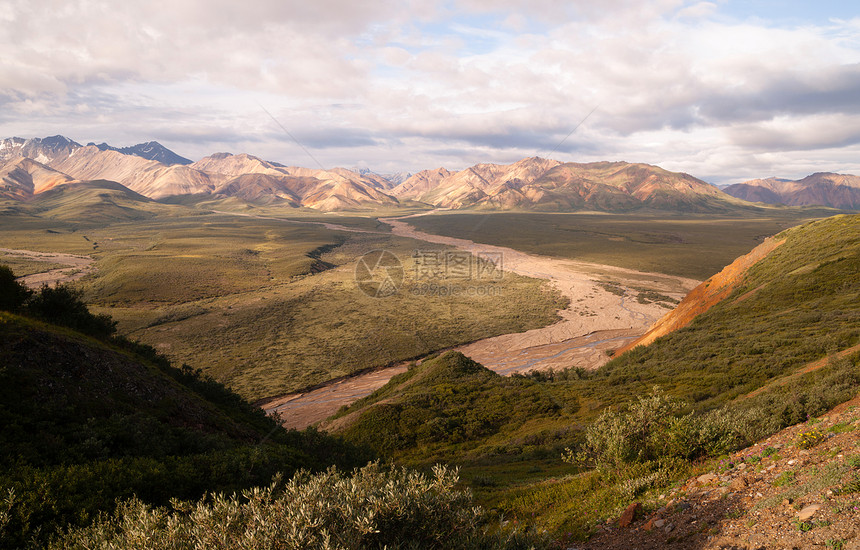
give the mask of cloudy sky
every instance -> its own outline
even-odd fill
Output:
[[[456,170],[480,162],[508,163],[534,154],[566,161],[622,160],[657,164],[719,184],[766,176],[801,177],[816,171],[860,172],[860,10],[855,1],[513,0],[464,0],[457,2],[408,0],[245,0],[156,0],[145,2],[0,0],[0,136],[42,137],[59,133],[83,143],[93,141],[125,146],[153,139],[194,160],[216,151],[245,152],[287,164],[312,167],[367,166],[379,172],[412,171],[443,166]]]

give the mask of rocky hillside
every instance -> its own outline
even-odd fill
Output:
[[[819,205],[842,209],[853,210],[860,209],[860,176],[830,173],[816,173],[799,180],[789,180],[776,178],[758,179],[725,187],[725,193],[747,201],[798,206]]]
[[[608,519],[588,543],[577,548],[593,550],[614,548],[661,549],[665,548],[714,550],[774,548],[807,548],[860,549],[860,524],[857,520],[860,509],[860,396],[820,416],[788,428],[752,446],[700,467],[701,472],[651,500],[632,502],[621,517]]]

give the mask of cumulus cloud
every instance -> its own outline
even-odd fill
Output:
[[[79,140],[135,142],[157,138],[186,156],[199,157],[220,149],[249,152],[293,165],[308,161],[303,152],[266,116],[263,105],[325,163],[348,166],[360,160],[378,164],[380,170],[416,170],[447,163],[453,169],[477,162],[512,162],[523,156],[552,151],[585,114],[597,107],[596,113],[555,152],[563,160],[625,160],[650,162],[723,181],[742,165],[766,170],[790,151],[805,150],[803,168],[814,163],[814,151],[821,153],[818,169],[854,154],[860,105],[860,20],[824,19],[801,26],[784,26],[763,14],[752,21],[736,18],[721,1],[646,0],[506,0],[346,2],[342,0],[236,2],[228,0],[180,0],[126,3],[91,0],[33,2],[9,0],[0,20],[0,121],[7,132],[31,136],[64,132]]]

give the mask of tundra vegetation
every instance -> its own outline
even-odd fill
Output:
[[[855,396],[860,386],[860,352],[835,355],[860,343],[860,221],[857,216],[838,216],[781,232],[785,243],[751,269],[728,297],[686,327],[625,354],[593,373],[575,369],[502,378],[454,351],[424,358],[372,395],[343,410],[325,424],[333,435],[281,430],[232,391],[190,367],[176,369],[152,347],[110,334],[113,324],[98,314],[111,313],[121,333],[141,337],[148,332],[129,323],[141,312],[174,307],[175,319],[148,327],[179,331],[187,302],[209,311],[184,318],[229,321],[230,310],[282,299],[277,315],[243,317],[263,327],[285,313],[311,314],[284,289],[268,294],[254,287],[272,276],[288,285],[321,281],[308,266],[288,276],[272,267],[279,258],[304,256],[305,266],[326,264],[322,276],[335,276],[352,259],[382,242],[396,250],[411,247],[388,235],[343,236],[315,226],[295,228],[273,220],[246,220],[248,227],[236,228],[234,218],[206,215],[196,219],[177,217],[170,235],[136,221],[104,228],[69,228],[43,238],[67,245],[66,252],[96,252],[103,269],[72,292],[71,304],[96,303],[91,316],[107,323],[107,330],[86,335],[71,329],[60,315],[38,313],[36,295],[28,295],[2,315],[2,383],[5,431],[0,528],[14,547],[32,540],[59,548],[239,546],[250,548],[551,548],[588,537],[598,523],[617,514],[632,498],[648,499],[712,459]],[[191,273],[188,302],[171,287],[150,304],[142,304],[131,273],[172,257],[179,261],[178,274]],[[207,371],[247,397],[278,385],[265,370],[243,379],[238,368]],[[85,385],[87,370],[105,367],[137,377],[129,404],[111,377]],[[347,280],[334,278],[305,291],[319,306],[342,291]],[[265,245],[296,244],[278,231],[306,231],[301,251],[268,255]],[[45,388],[27,377],[79,381],[57,385],[72,390],[31,394],[20,388]],[[57,370],[43,373],[15,368],[28,357]],[[68,455],[40,464],[47,446],[70,448]],[[543,312],[551,312],[557,298],[532,285],[528,291],[545,299]],[[217,279],[221,264],[250,275]],[[424,322],[429,318],[403,303],[402,314]],[[235,250],[258,250],[235,260],[246,267],[229,267]],[[215,225],[208,240],[194,240],[206,222]],[[375,464],[356,470],[374,455],[399,466]],[[195,250],[204,257],[217,256],[217,262],[196,264]],[[526,309],[528,323],[548,320]],[[234,289],[222,303],[220,285]],[[257,236],[237,247],[250,228]],[[527,293],[512,309],[531,303]],[[159,382],[143,384],[142,371]],[[168,286],[153,280],[147,288]],[[357,312],[348,323],[361,323]]]

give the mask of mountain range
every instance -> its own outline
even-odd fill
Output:
[[[842,208],[860,208],[860,177],[834,174],[817,174],[796,182],[771,178],[731,186],[724,191],[688,174],[672,172],[653,165],[622,162],[566,163],[537,157],[527,158],[509,165],[479,164],[456,172],[441,168],[410,174],[379,175],[367,169],[314,169],[283,165],[246,154],[215,153],[193,163],[154,141],[121,148],[104,143],[83,145],[60,135],[39,139],[8,138],[0,141],[0,198],[27,201],[59,185],[94,180],[114,181],[145,197],[156,200],[186,196],[217,199],[234,198],[248,203],[310,208],[325,211],[418,204],[447,209],[563,211],[587,210],[606,211],[628,211],[643,208],[687,212],[716,212],[751,207],[750,201],[803,205],[817,204]]]
[[[771,204],[784,204],[790,206],[825,205],[837,208],[855,210],[860,209],[860,177],[833,173],[816,173],[799,180],[791,180],[772,177],[764,179],[757,179],[729,186],[722,190],[728,194],[747,201]]]

